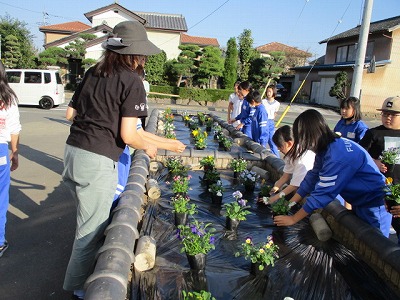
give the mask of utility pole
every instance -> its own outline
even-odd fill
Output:
[[[365,0],[363,15],[358,42],[354,69],[351,88],[350,92],[350,96],[356,97],[361,99],[361,88],[365,58],[368,41],[369,30],[370,26],[371,16],[372,12],[373,0]]]

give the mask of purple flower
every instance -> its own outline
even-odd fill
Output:
[[[181,233],[181,230],[179,229],[177,229],[176,234],[178,239],[181,240],[183,239],[183,235],[182,237],[180,233]]]
[[[199,232],[198,231],[195,225],[192,224],[191,226],[190,224],[191,232],[195,234]]]
[[[209,244],[214,244],[215,242],[215,237],[214,236],[210,236],[209,242],[211,243]]]
[[[242,207],[246,206],[247,201],[244,199],[240,199],[237,201],[240,206]]]

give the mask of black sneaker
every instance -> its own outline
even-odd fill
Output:
[[[2,256],[7,249],[8,249],[9,245],[7,241],[5,241],[3,246],[0,247],[0,257],[2,257]]]

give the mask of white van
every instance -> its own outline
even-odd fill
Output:
[[[30,105],[39,106],[44,109],[50,109],[54,106],[59,105],[65,102],[64,88],[58,69],[7,69],[6,72],[9,84],[18,97],[18,101],[20,105]]]

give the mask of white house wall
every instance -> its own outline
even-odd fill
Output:
[[[168,60],[169,59],[177,58],[180,52],[179,48],[180,42],[180,32],[171,32],[161,31],[147,30],[147,34],[150,41],[153,42],[156,46],[165,51]],[[122,12],[116,13],[112,11],[108,11],[93,17],[92,27],[100,25],[105,21],[107,25],[113,28],[119,23],[128,20],[132,20],[132,17]],[[92,58],[97,60],[101,55],[102,51],[96,50],[92,51],[90,54],[88,49],[88,51],[86,58]]]
[[[180,49],[178,48],[180,44],[180,33],[174,32],[165,32],[149,31],[147,32],[149,40],[151,41],[158,47],[166,52],[167,58],[168,60],[171,59],[177,58],[180,53]]]
[[[93,59],[97,61],[99,60],[102,55],[104,50],[101,46],[101,44],[97,44],[90,47],[86,48],[86,53],[85,58],[88,59]]]
[[[122,12],[116,13],[113,12],[115,11],[108,11],[101,14],[92,17],[92,27],[94,27],[100,25],[104,23],[110,27],[113,28],[119,23],[124,21],[131,20],[132,20],[132,18],[126,14]]]

